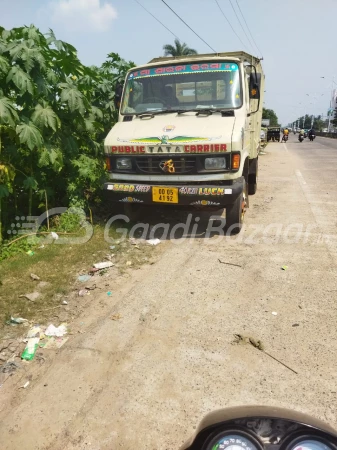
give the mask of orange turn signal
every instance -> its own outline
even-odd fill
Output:
[[[106,167],[107,171],[111,171],[111,162],[110,157],[106,157],[105,163],[106,161]]]
[[[232,157],[232,169],[234,170],[238,170],[240,167],[240,154],[233,154]]]

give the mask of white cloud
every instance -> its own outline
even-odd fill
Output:
[[[116,9],[112,7],[109,3],[104,3],[99,0],[62,0],[50,4],[51,12],[52,13],[51,17],[54,22],[62,25],[75,31],[106,31],[110,28],[111,22],[117,18],[117,14]]]

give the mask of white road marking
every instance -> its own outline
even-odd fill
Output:
[[[299,181],[302,185],[306,185],[307,184],[303,177],[303,176],[299,170],[296,170],[296,175]]]
[[[288,153],[288,149],[285,143],[283,143],[285,149]]]

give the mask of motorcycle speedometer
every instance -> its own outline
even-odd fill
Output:
[[[240,431],[235,432],[231,431],[223,431],[214,436],[209,442],[205,448],[205,449],[210,450],[261,450],[262,448],[258,441],[248,434]]]

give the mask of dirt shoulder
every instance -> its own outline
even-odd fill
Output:
[[[296,173],[301,167],[301,159],[290,151],[285,158],[284,145],[274,143],[260,161],[260,183],[258,193],[252,198],[244,232],[236,237],[219,239],[215,236],[207,239],[201,229],[196,239],[184,239],[180,244],[168,241],[158,245],[156,262],[126,273],[115,281],[112,295],[108,297],[105,291],[95,293],[81,315],[74,321],[72,338],[59,350],[50,352],[41,368],[36,364],[28,389],[16,389],[6,382],[1,391],[0,431],[3,437],[3,449],[106,450],[113,448],[133,449],[176,448],[189,436],[202,416],[215,409],[241,404],[261,404],[282,406],[309,413],[336,426],[336,400],[337,384],[335,380],[336,330],[335,274],[336,265],[331,248],[322,237],[321,225]],[[234,333],[261,339],[266,350],[295,371],[291,371],[251,345],[233,344]],[[306,241],[301,233],[298,240],[294,225],[299,223],[313,230]],[[312,189],[308,180],[306,189]]]

